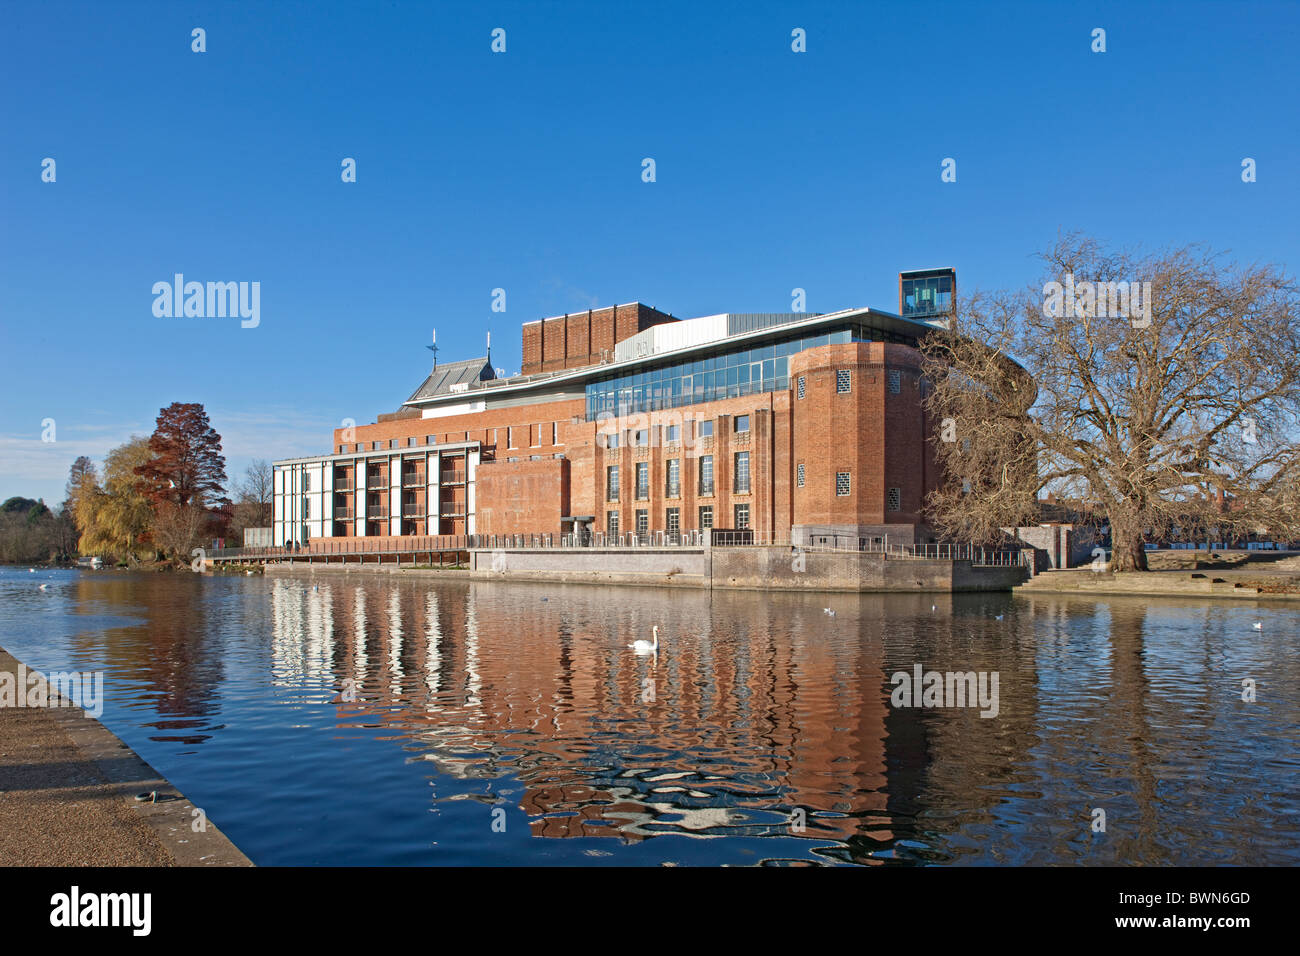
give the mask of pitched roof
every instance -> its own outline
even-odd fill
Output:
[[[452,385],[464,384],[469,382],[490,380],[497,377],[486,356],[462,361],[439,364],[410,397],[407,402],[426,399],[450,393]]]

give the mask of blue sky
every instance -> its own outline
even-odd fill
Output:
[[[427,374],[433,327],[446,360],[480,355],[491,328],[495,366],[519,369],[519,325],[539,317],[638,300],[683,318],[725,311],[789,311],[792,288],[805,288],[810,312],[864,305],[896,309],[898,270],[953,265],[963,289],[1021,286],[1039,275],[1034,256],[1064,231],[1080,229],[1117,245],[1150,248],[1199,240],[1245,261],[1276,261],[1296,271],[1300,137],[1295,120],[1300,3],[763,3],[5,3],[0,32],[0,499],[17,494],[60,501],[70,462],[150,431],[159,408],[174,401],[202,401],[224,442],[232,479],[253,459],[328,452],[332,426],[394,410]],[[188,280],[261,282],[260,325],[242,329],[238,319],[154,317],[152,286],[180,271]],[[1241,182],[1242,158],[1257,160],[1258,182]],[[357,160],[357,183],[341,182],[342,158]],[[943,158],[957,160],[957,182],[940,182]],[[791,52],[792,29],[807,31],[807,53]],[[491,52],[491,30],[506,29],[506,53]],[[492,289],[506,289],[506,313],[491,312]],[[655,159],[657,182],[641,182],[642,158]],[[1093,28],[1106,29],[1106,53],[1091,52]],[[191,52],[193,28],[206,30],[206,53]],[[56,160],[56,182],[41,182],[43,158]],[[56,442],[41,442],[43,419],[54,419]]]

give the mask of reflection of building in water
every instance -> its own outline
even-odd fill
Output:
[[[331,648],[333,674],[358,681],[357,703],[335,701],[342,726],[385,724],[404,732],[407,747],[454,781],[518,779],[525,787],[518,799],[536,836],[617,836],[630,841],[665,832],[700,836],[785,834],[794,808],[807,811],[807,838],[847,842],[866,827],[873,845],[894,839],[887,767],[897,762],[890,734],[922,738],[922,766],[933,748],[956,766],[970,763],[959,736],[970,732],[969,714],[898,714],[889,710],[886,656],[894,658],[877,626],[879,595],[836,596],[850,606],[830,625],[814,597],[802,596],[709,595],[580,587],[535,587],[493,582],[332,581],[313,594],[341,612],[311,615],[309,599],[286,599],[276,622],[277,672],[310,671],[319,649]],[[636,656],[626,648],[658,623],[663,647],[658,658]],[[333,622],[333,636],[307,632]],[[990,768],[976,765],[968,775],[975,781]],[[924,781],[916,780],[915,800],[924,801]],[[366,607],[387,607],[383,617],[365,614]]]

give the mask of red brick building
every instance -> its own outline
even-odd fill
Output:
[[[931,270],[900,282],[902,316],[865,307],[826,314],[731,313],[681,321],[638,302],[525,323],[521,375],[498,379],[488,357],[435,365],[432,373],[397,410],[368,425],[335,429],[331,455],[275,463],[275,540],[303,542],[320,537],[566,533],[673,535],[709,528],[750,528],[763,537],[811,543],[885,538],[901,543],[930,539],[921,514],[923,498],[937,481],[930,428],[923,413],[918,337],[938,322],[951,301],[951,271]]]

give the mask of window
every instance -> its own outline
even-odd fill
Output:
[[[619,432],[609,432],[611,433],[604,434],[605,446],[608,449],[619,449]]]
[[[735,529],[742,530],[749,528],[749,504],[738,504],[734,506]]]
[[[303,471],[302,476],[302,490],[305,492],[311,490],[311,476],[310,472]]]
[[[311,518],[310,507],[311,502],[309,498],[305,497],[302,500],[302,516],[303,520],[308,520]]]
[[[669,443],[674,443],[680,441],[680,426],[676,425],[670,425],[666,427],[666,441]]]
[[[607,500],[612,501],[616,501],[620,500],[619,489],[619,466],[607,466]]]
[[[648,430],[644,429],[636,431],[635,436],[634,447],[647,447],[649,443],[648,440]]]
[[[533,440],[530,447],[540,447],[541,443],[541,438],[542,426],[539,422],[539,424],[530,428]]]
[[[851,381],[850,370],[836,370],[836,391],[840,394],[849,393],[851,390]]]
[[[636,534],[641,535],[648,533],[648,510],[644,509],[638,509],[635,514],[636,528]]]
[[[901,488],[894,487],[888,489],[888,500],[887,509],[894,512],[901,511]]]
[[[417,445],[417,441],[416,437],[412,436],[413,437],[408,437],[407,443],[408,447],[413,447]]]
[[[801,400],[805,397],[805,377],[801,376],[797,380],[797,398]]]
[[[507,445],[508,449],[512,449],[516,448],[514,429],[512,426],[507,428]]]
[[[607,534],[611,537],[617,537],[619,533],[619,513],[616,511],[609,511],[607,514]]]
[[[890,394],[901,394],[901,372],[896,369],[891,369],[887,371],[888,390]]]
[[[389,448],[392,449],[399,447],[397,439],[389,439]]]
[[[710,420],[697,421],[697,437],[712,437],[714,433],[714,422]]]
[[[344,445],[339,445],[338,448],[338,453],[343,454],[345,451],[346,446]]]
[[[738,433],[747,432],[750,430],[750,420],[748,415],[739,415],[734,418],[734,431]]]
[[[680,496],[680,459],[671,459],[666,462],[666,497],[675,498]]]
[[[436,444],[436,435],[425,435],[425,443],[429,445]],[[493,441],[494,445],[496,440],[495,435],[495,431],[494,429]]]
[[[750,491],[749,459],[749,452],[737,452],[734,457],[734,492],[739,493],[746,493]]]
[[[379,450],[381,447],[381,443],[378,441],[372,441],[371,446],[371,450]]]
[[[649,498],[649,462],[640,462],[636,464],[636,498],[639,500],[645,500]]]
[[[699,457],[699,495],[712,495],[714,492],[713,469],[713,455],[707,455]]]
[[[558,436],[558,423],[553,421],[550,425],[550,445],[559,445]]]
[[[849,496],[851,492],[851,480],[849,472],[837,472],[835,486],[837,496]]]
[[[713,506],[701,506],[699,509],[699,524],[701,529],[711,529],[713,526]]]
[[[668,508],[666,512],[666,528],[668,533],[675,535],[680,533],[680,508]]]
[[[800,462],[797,466],[797,487],[805,487],[805,464]]]

